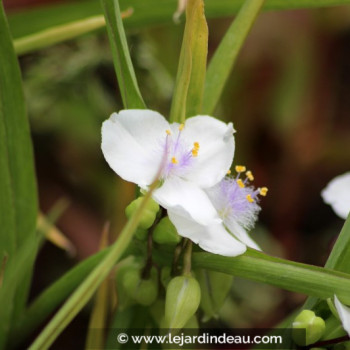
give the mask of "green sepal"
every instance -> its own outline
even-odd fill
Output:
[[[204,316],[203,321],[207,321],[213,317],[218,318],[218,313],[224,302],[229,292],[233,282],[233,276],[218,272],[202,269],[196,270],[196,274],[201,290],[201,298],[200,307],[204,312]]]
[[[148,203],[144,211],[143,211],[141,219],[139,223],[138,228],[144,229],[145,230],[151,227],[153,224],[156,218],[156,216],[159,210],[159,206],[152,198]],[[139,207],[142,202],[143,198],[143,196],[140,197],[134,200],[126,207],[125,212],[128,219],[130,219],[133,214]]]
[[[153,239],[156,243],[163,244],[177,244],[180,242],[181,238],[177,232],[177,230],[168,217],[165,217],[158,223],[154,230],[153,235]]]

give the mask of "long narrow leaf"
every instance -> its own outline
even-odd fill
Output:
[[[123,101],[124,107],[129,109],[134,108],[145,108],[145,106],[138,86],[127,43],[125,34],[118,0],[101,0],[104,11],[109,39],[113,57],[114,65]]]
[[[349,215],[341,231],[337,240],[327,261],[325,265],[326,268],[344,272],[350,273],[350,215]],[[304,304],[302,308],[309,309],[314,308],[318,301],[318,299],[313,297],[309,297]]]
[[[139,208],[134,213],[122,231],[118,239],[113,245],[108,253],[96,267],[91,272],[55,315],[30,347],[29,350],[45,350],[49,347],[71,321],[92,297],[97,289],[110,272],[114,265],[121,257],[124,252],[127,248],[139,223],[153,192],[159,184],[158,177],[150,187],[147,193],[144,197]]]
[[[26,271],[20,284],[11,289],[16,294],[8,295],[8,299],[0,298],[0,349],[4,343],[11,320],[21,313],[26,301],[30,281],[32,266],[36,251],[31,246],[25,247],[29,239],[35,239],[35,231],[38,208],[33,156],[28,121],[25,108],[20,71],[2,4],[0,1],[0,117],[0,238],[0,258],[3,259],[4,255],[8,255],[8,265],[12,265],[11,260],[15,259],[16,253],[21,249],[29,249],[31,257],[26,265],[22,266]],[[16,276],[9,276],[10,271],[5,271],[3,289],[8,281]]]
[[[209,65],[205,84],[203,108],[204,114],[212,114],[218,102],[227,80],[236,61],[237,57],[250,30],[257,16],[263,5],[265,0],[247,0],[242,7],[238,15],[230,26],[216,51]]]

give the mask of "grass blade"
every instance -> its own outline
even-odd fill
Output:
[[[102,5],[106,21],[108,34],[113,57],[114,65],[124,106],[127,109],[135,108],[140,109],[146,108],[139,89],[134,70],[131,60],[125,34],[118,0],[101,0]]]
[[[209,65],[205,84],[203,108],[203,112],[206,114],[212,115],[227,81],[245,40],[255,20],[263,5],[265,0],[247,0],[242,7],[239,13],[227,31],[215,53]]]
[[[21,265],[21,269],[26,269],[20,284],[8,289],[14,292],[8,293],[7,298],[0,299],[0,348],[2,348],[6,340],[7,332],[12,318],[15,319],[23,310],[26,300],[29,287],[32,267],[36,251],[28,242],[35,239],[36,218],[38,210],[36,184],[34,173],[34,162],[28,121],[24,101],[20,71],[2,4],[0,3],[0,121],[0,224],[1,229],[0,240],[0,258],[3,259],[4,255],[8,256],[8,265],[12,267],[17,251],[28,249],[28,264]],[[2,288],[7,289],[6,285],[14,276],[9,276],[11,268],[5,274]]]

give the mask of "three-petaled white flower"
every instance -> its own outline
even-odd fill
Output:
[[[268,189],[265,187],[256,190],[248,183],[254,179],[250,170],[246,172],[246,176],[243,181],[240,177],[241,173],[246,171],[244,166],[236,166],[237,176],[234,178],[230,177],[226,177],[216,185],[210,188],[205,190],[222,221],[213,223],[209,225],[204,226],[195,221],[172,212],[169,212],[169,217],[172,221],[181,235],[189,238],[200,245],[204,249],[221,255],[232,256],[238,255],[244,253],[247,246],[256,249],[260,249],[256,243],[251,239],[246,230],[250,230],[254,226],[260,207],[258,204],[258,195],[266,195]],[[234,246],[229,244],[232,239],[232,233],[238,240]]]
[[[185,124],[169,124],[161,114],[150,110],[125,110],[114,114],[102,124],[102,151],[111,168],[125,180],[133,182],[146,190],[160,173],[161,185],[153,192],[153,198],[162,206],[168,210],[168,215],[180,234],[199,244],[204,250],[221,255],[234,256],[244,253],[246,244],[254,248],[258,248],[244,230],[251,227],[260,208],[255,201],[258,192],[243,183],[240,179],[224,179],[232,163],[235,146],[232,123],[227,124],[209,116],[197,116],[187,119]],[[245,183],[253,176],[248,171]],[[238,241],[228,230],[234,233]]]
[[[336,177],[332,180],[328,184],[321,194],[323,199],[326,203],[331,205],[335,213],[341,218],[346,219],[350,211],[350,172],[346,173]]]
[[[342,323],[344,329],[350,337],[350,308],[342,304],[337,297],[338,296],[334,296],[334,300],[335,306],[337,310],[339,317]]]

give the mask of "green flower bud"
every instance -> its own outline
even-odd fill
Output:
[[[200,287],[196,279],[190,276],[179,276],[172,279],[169,283],[166,291],[165,312],[165,322],[166,328],[175,329],[183,328],[195,313],[199,307],[201,294]]]
[[[168,217],[165,217],[158,223],[154,230],[153,235],[153,239],[156,243],[163,244],[176,244],[180,242],[181,238],[178,234],[174,225],[173,225]]]
[[[122,283],[125,290],[130,296],[134,300],[138,303],[142,305],[147,306],[151,305],[157,298],[158,293],[158,289],[157,278],[154,278],[154,273],[151,274],[151,278],[146,280],[142,279],[140,275],[140,270],[133,269],[124,274]]]
[[[185,325],[184,328],[189,329],[198,329],[199,327],[198,319],[197,319],[196,315],[193,315]]]
[[[161,271],[160,280],[164,288],[167,288],[167,286],[171,279],[171,267],[167,266],[164,266]]]
[[[150,199],[142,215],[142,217],[139,223],[138,227],[142,229],[147,229],[151,227],[154,222],[156,218],[157,213],[159,210],[159,205],[152,199]],[[143,199],[143,197],[139,197],[131,202],[126,208],[125,211],[127,218],[130,219],[130,218],[140,205]]]
[[[143,241],[145,241],[147,239],[148,235],[148,231],[140,228],[138,228],[135,232],[135,237],[140,240]]]
[[[125,288],[124,284],[124,280],[125,276],[129,274],[133,274],[133,271],[136,271],[138,273],[139,269],[139,265],[134,262],[129,262],[119,267],[116,273],[116,278],[115,280],[118,298],[118,304],[121,309],[123,309],[129,306],[134,303],[134,301],[131,297],[129,291]]]
[[[196,273],[201,290],[201,297],[200,308],[205,312],[204,321],[207,321],[213,317],[218,317],[218,312],[222,306],[229,292],[233,282],[233,276],[218,272],[206,270],[196,270]]]
[[[295,319],[293,323],[293,338],[296,344],[302,346],[306,346],[314,343],[318,341],[322,336],[325,330],[325,321],[321,317],[317,317],[313,311],[309,310],[303,310]],[[300,329],[305,329],[305,335],[298,331]]]

